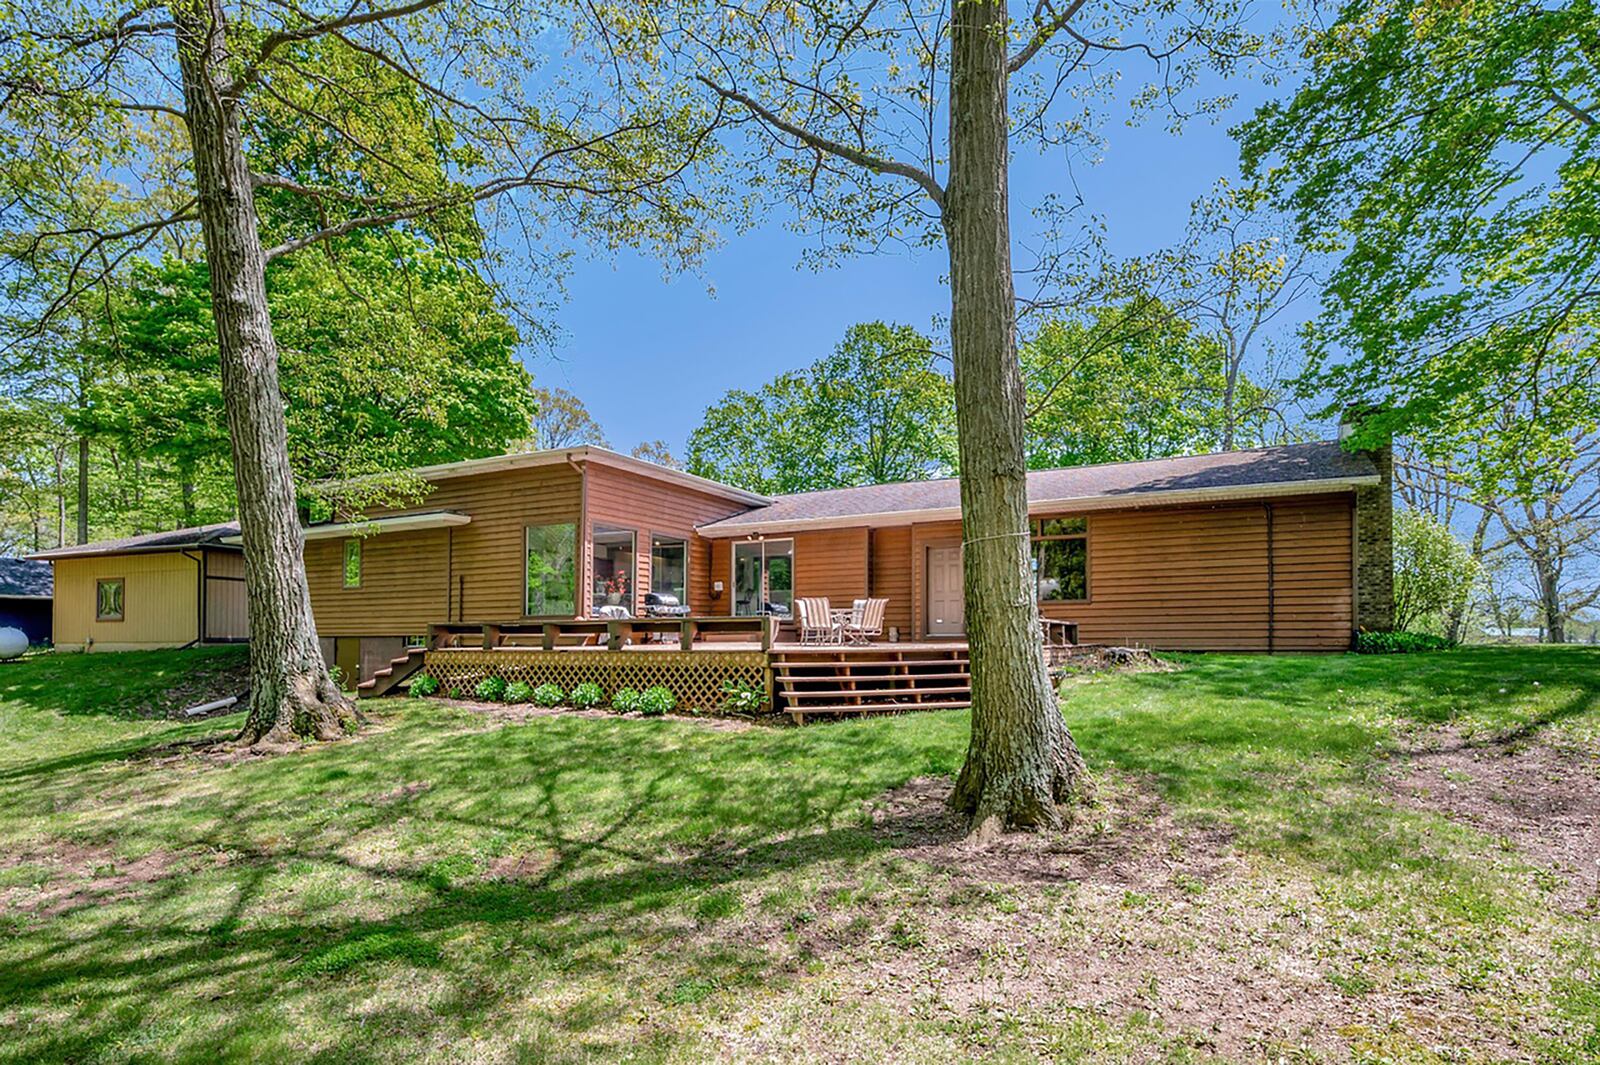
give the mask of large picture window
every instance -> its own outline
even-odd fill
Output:
[[[525,537],[526,554],[525,575],[526,585],[525,614],[534,617],[573,617],[576,613],[576,526],[572,522],[527,527]]]
[[[125,583],[123,578],[97,579],[96,586],[96,621],[124,621],[124,599]]]
[[[599,525],[593,529],[593,582],[592,609],[597,611],[602,607],[621,607],[631,614],[635,612],[634,588],[636,572],[635,559],[635,534],[633,530]]]
[[[1032,523],[1034,566],[1039,601],[1084,601],[1088,599],[1087,576],[1087,519],[1078,517],[1036,520]]]
[[[687,544],[683,539],[659,536],[651,536],[651,592],[658,596],[672,596],[678,605],[687,605]]]

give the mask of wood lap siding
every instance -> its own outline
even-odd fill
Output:
[[[1348,647],[1353,626],[1351,505],[1348,499],[1276,502],[1273,507],[1274,573],[1274,650],[1336,650]]]
[[[889,599],[885,615],[885,631],[892,627],[898,629],[903,639],[913,639],[913,594],[912,531],[910,527],[890,527],[873,530],[871,536],[870,567],[870,595]]]
[[[689,604],[696,613],[730,613],[731,597],[726,593],[720,602],[710,599],[710,582],[715,579],[728,580],[725,567],[720,577],[710,576],[712,561],[707,542],[694,534],[697,526],[744,512],[749,507],[713,494],[663,482],[636,473],[597,464],[587,465],[586,507],[590,525],[606,525],[636,530],[636,603],[640,608],[651,581],[651,534],[689,540],[687,585]]]
[[[1267,509],[1261,502],[1204,508],[1169,508],[1089,514],[1089,602],[1041,604],[1046,616],[1079,622],[1081,641],[1092,643],[1137,643],[1171,650],[1266,650],[1269,645]],[[1352,623],[1350,499],[1340,496],[1273,503],[1272,648],[1278,650],[1335,650],[1347,647]]]
[[[343,586],[343,538],[308,540],[305,558],[319,636],[402,636],[426,634],[430,623],[447,619],[448,530],[434,530],[388,533],[362,538],[361,586],[349,589]]]
[[[848,607],[855,599],[866,597],[868,589],[868,529],[854,528],[796,533],[794,537],[794,593],[796,597],[827,597],[834,607]]]
[[[508,620],[523,617],[525,529],[528,525],[581,522],[582,476],[569,465],[557,465],[449,478],[437,482],[424,498],[404,507],[367,510],[369,517],[421,511],[448,510],[470,515],[471,523],[449,529],[383,534],[364,538],[362,588],[342,588],[342,539],[308,541],[306,555],[314,610],[320,635],[421,635],[430,622],[445,620]]]

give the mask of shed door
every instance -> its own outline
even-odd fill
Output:
[[[964,631],[964,609],[961,554],[960,547],[935,547],[927,550],[926,568],[928,635],[961,635]]]

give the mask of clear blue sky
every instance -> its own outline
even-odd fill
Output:
[[[532,356],[528,365],[541,385],[565,387],[581,397],[619,450],[644,440],[663,438],[677,455],[706,408],[730,388],[754,388],[781,371],[802,367],[833,348],[850,324],[879,318],[928,329],[935,316],[949,314],[942,247],[916,254],[889,253],[857,258],[823,274],[798,266],[804,238],[775,225],[729,238],[698,276],[681,276],[664,282],[659,264],[634,257],[616,261],[580,261],[569,282],[570,298],[557,314],[564,336],[553,356]],[[1014,241],[1025,241],[1030,208],[1050,191],[1070,198],[1075,181],[1089,211],[1104,217],[1113,253],[1126,256],[1153,251],[1181,239],[1193,199],[1207,192],[1218,178],[1237,174],[1237,149],[1226,128],[1249,112],[1243,101],[1220,122],[1193,122],[1177,137],[1159,120],[1134,128],[1115,121],[1106,127],[1107,147],[1097,165],[1023,153],[1014,162],[1012,178]],[[1235,86],[1242,101],[1260,100],[1266,91],[1257,83]]]

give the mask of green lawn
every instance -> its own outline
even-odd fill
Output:
[[[238,717],[183,723],[135,714],[192,668],[229,669],[236,651],[41,657],[0,667],[0,1061],[263,1060],[613,1061],[798,1060],[1593,1062],[1600,1059],[1600,942],[1592,866],[1573,877],[1524,844],[1572,831],[1574,801],[1524,804],[1512,793],[1505,820],[1474,824],[1430,807],[1480,788],[1476,772],[1523,766],[1514,794],[1573,779],[1600,786],[1600,652],[1533,648],[1472,650],[1394,658],[1189,656],[1179,670],[1068,682],[1063,707],[1099,782],[1098,797],[1061,838],[1009,839],[981,854],[953,844],[932,800],[965,751],[967,714],[938,713],[794,728],[717,729],[697,721],[538,716],[523,721],[409,699],[366,703],[372,725],[358,740],[277,758],[223,757],[183,743],[238,727]],[[1431,763],[1428,748],[1466,743],[1470,761]],[[1429,783],[1406,801],[1394,781],[1414,770]]]

